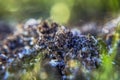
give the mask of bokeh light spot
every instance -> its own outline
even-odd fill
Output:
[[[51,19],[57,22],[62,23],[67,23],[69,19],[70,15],[70,10],[68,6],[66,4],[62,3],[58,3],[54,5],[51,9]]]
[[[47,74],[45,73],[47,72],[41,72],[40,74],[40,78],[43,80],[48,78]]]

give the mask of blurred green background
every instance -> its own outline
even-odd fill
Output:
[[[0,20],[15,21],[22,22],[20,21],[26,20],[30,18],[34,18],[39,19],[39,18],[46,19],[53,19],[55,21],[65,24],[75,24],[73,25],[80,24],[82,22],[90,21],[92,20],[96,21],[103,20],[105,18],[110,18],[119,14],[120,6],[120,0],[0,0]]]

